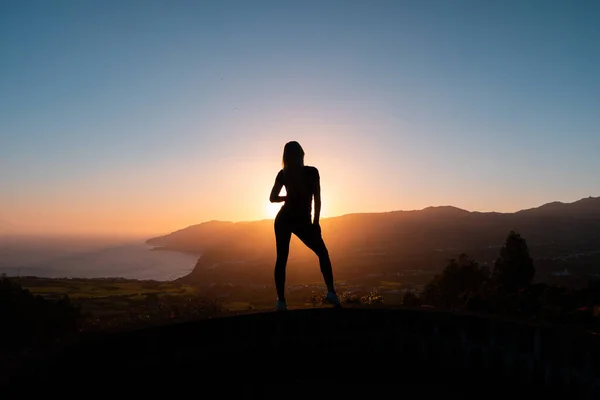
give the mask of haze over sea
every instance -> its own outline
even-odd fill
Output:
[[[173,280],[190,273],[200,256],[164,250],[154,251],[145,242],[146,238],[128,238],[89,236],[72,237],[62,236],[14,236],[0,235],[0,273],[9,276],[21,276],[84,278],[121,277],[131,279]]]

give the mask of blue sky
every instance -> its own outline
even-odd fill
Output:
[[[567,201],[599,195],[600,139],[600,1],[400,1],[21,1],[0,1],[0,230],[25,232],[78,231],[166,231],[211,219],[244,220],[264,218],[265,204],[286,140],[298,140],[305,148],[308,162],[320,168],[329,214],[407,209],[449,204],[478,211],[513,211],[556,200]]]

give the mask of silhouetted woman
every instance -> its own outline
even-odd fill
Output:
[[[304,165],[304,151],[298,142],[292,141],[285,145],[283,155],[283,169],[279,171],[270,195],[270,202],[284,202],[275,219],[274,227],[276,239],[277,257],[274,274],[278,299],[276,305],[277,310],[286,310],[285,287],[286,268],[289,252],[289,246],[292,232],[308,247],[315,252],[319,259],[320,268],[328,290],[325,299],[330,303],[340,307],[340,303],[334,288],[334,284],[331,261],[325,244],[322,238],[319,222],[321,208],[320,185],[319,171],[314,167]],[[314,217],[311,223],[311,214],[313,195],[315,204]],[[286,191],[286,196],[279,196],[281,190],[285,185]]]

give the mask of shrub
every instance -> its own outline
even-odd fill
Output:
[[[49,300],[39,295],[35,296],[13,279],[0,277],[0,341],[0,351],[9,352],[48,345],[67,338],[80,330],[82,322],[82,315],[79,307],[73,305],[67,295],[57,300]]]

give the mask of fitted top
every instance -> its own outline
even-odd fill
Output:
[[[319,182],[319,173],[316,167],[309,166],[303,166],[302,168],[296,169],[280,170],[276,178],[276,180],[286,188],[286,193],[287,199],[282,209],[293,214],[304,215],[311,215],[312,207],[312,198]]]

